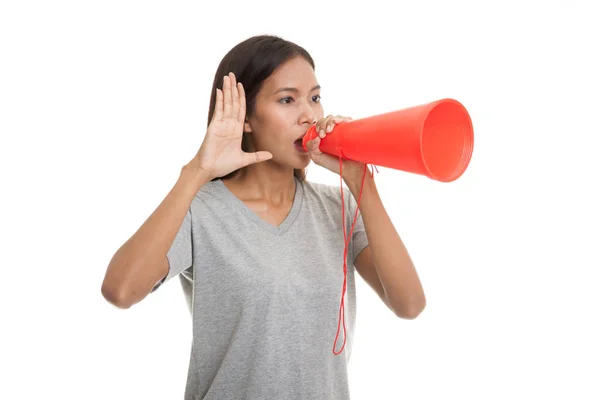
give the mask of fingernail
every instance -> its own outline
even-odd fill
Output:
[[[327,126],[327,131],[328,133],[331,132],[333,126],[331,124]]]

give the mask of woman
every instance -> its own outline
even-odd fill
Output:
[[[366,165],[320,153],[319,143],[336,125],[350,119],[324,115],[312,57],[298,45],[273,36],[255,36],[235,46],[220,62],[213,85],[206,136],[196,156],[182,168],[178,181],[160,205],[134,235],[116,252],[108,267],[101,291],[109,302],[121,308],[131,307],[172,277],[179,276],[193,317],[193,338],[185,399],[349,399],[347,372],[356,310],[354,273],[355,269],[399,318],[414,319],[425,307],[425,296],[413,264],[381,202],[373,178],[366,171]],[[304,170],[311,161],[340,175],[348,189],[306,181]],[[300,140],[313,124],[320,134],[303,149]],[[337,347],[341,322],[344,326],[342,350]],[[346,356],[338,356],[345,347]],[[333,351],[331,345],[337,328]]]

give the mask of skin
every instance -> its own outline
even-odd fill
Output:
[[[119,308],[128,308],[144,299],[170,269],[166,255],[194,197],[201,187],[212,179],[243,168],[235,177],[223,183],[254,212],[269,223],[279,225],[290,212],[295,194],[294,169],[306,168],[312,162],[339,175],[340,162],[338,158],[321,152],[319,148],[320,140],[333,131],[336,124],[350,121],[348,117],[324,116],[317,79],[311,66],[303,58],[297,57],[280,66],[264,83],[256,98],[256,109],[247,115],[244,90],[231,73],[223,78],[223,90],[217,89],[215,111],[201,146],[195,156],[182,168],[178,180],[160,204],[141,226],[116,252],[110,260],[102,286],[102,294],[107,301]],[[407,251],[380,199],[375,182],[370,174],[366,174],[366,165],[349,160],[343,160],[343,180],[358,203],[364,223],[369,244],[358,256],[355,265],[357,272],[379,296],[385,305],[398,317],[412,319],[418,316],[425,307],[425,295],[415,268]],[[321,136],[308,143],[309,152],[300,151],[293,145],[315,123]],[[251,134],[251,149],[247,152],[242,151],[241,144],[243,130]]]
[[[295,192],[293,170],[307,167],[311,161],[337,174],[341,171],[339,158],[323,153],[319,149],[320,140],[333,131],[335,125],[352,119],[348,117],[330,115],[325,117],[320,98],[320,89],[313,69],[303,58],[297,57],[280,66],[265,82],[257,96],[255,112],[245,119],[244,130],[252,135],[250,152],[263,151],[273,156],[268,160],[250,165],[232,179],[224,181],[225,185],[253,211],[266,221],[278,226],[288,214],[292,206]],[[418,316],[425,307],[425,295],[418,275],[406,248],[390,219],[379,196],[374,179],[367,173],[363,180],[366,165],[349,160],[342,160],[343,180],[357,200],[362,186],[360,210],[364,222],[369,244],[359,255],[356,261],[356,270],[394,314],[401,318],[412,319]],[[320,136],[307,144],[309,152],[299,151],[293,143],[305,134],[315,122]],[[234,77],[231,73],[229,89],[235,87]]]

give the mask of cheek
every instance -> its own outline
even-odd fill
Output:
[[[288,129],[295,121],[294,117],[294,113],[290,110],[281,107],[273,110],[272,115],[272,120],[271,118],[273,128],[280,130],[283,128]]]
[[[255,132],[254,139],[259,147],[266,150],[278,152],[282,149],[289,146],[291,127],[293,125],[293,121],[285,112],[275,111],[263,116]]]
[[[290,122],[293,118],[291,110],[281,107],[272,106],[263,108],[261,113],[260,124],[265,130],[270,131],[276,131],[280,129],[285,126],[289,126]]]
[[[317,103],[314,108],[314,110],[317,121],[323,118],[324,118],[324,111],[323,107],[321,103]]]
[[[290,130],[290,122],[289,117],[286,116],[285,113],[278,112],[272,114],[267,122],[264,126],[264,140],[269,142],[273,146],[277,146],[277,143],[282,141],[286,139],[286,136]]]

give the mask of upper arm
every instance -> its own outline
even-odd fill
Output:
[[[150,293],[155,291],[166,282],[176,276],[183,271],[191,267],[193,262],[192,245],[192,221],[191,210],[188,211],[171,246],[162,262],[161,271],[161,275],[156,277],[156,281]]]
[[[169,273],[170,269],[169,261],[167,256],[165,256],[162,263],[160,270],[159,279],[157,279],[151,291],[151,293],[153,292],[165,282]]]

